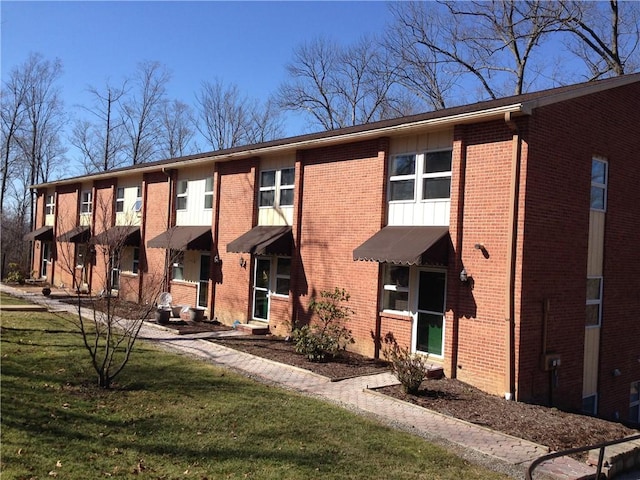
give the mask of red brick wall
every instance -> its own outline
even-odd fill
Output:
[[[96,181],[94,185],[94,197],[92,217],[92,234],[97,235],[107,230],[113,226],[115,213],[113,206],[115,191],[115,179]],[[94,293],[100,292],[107,289],[107,282],[111,273],[109,253],[109,245],[95,245],[95,261],[92,269],[91,284],[91,288]]]
[[[165,256],[166,250],[161,248],[147,248],[147,242],[167,230],[168,226],[168,209],[170,197],[169,177],[162,172],[146,173],[143,178],[143,220],[141,232],[143,246],[140,250],[140,272],[143,276],[141,301],[153,303],[157,301],[157,295],[163,290],[168,290],[168,286],[164,281],[166,272],[165,265]]]
[[[73,229],[78,225],[79,205],[79,185],[75,184],[71,185],[63,185],[56,188],[57,196],[55,225],[54,230],[56,237],[61,235]],[[56,286],[64,285],[65,288],[73,289],[73,272],[75,272],[75,244],[71,243],[56,241],[56,255],[54,265],[55,270],[54,274]]]
[[[348,306],[355,311],[348,324],[356,343],[349,348],[372,357],[376,349],[371,334],[375,333],[378,310],[378,263],[353,261],[353,250],[382,228],[385,200],[381,194],[385,188],[385,153],[388,149],[388,141],[384,139],[305,151],[300,154],[303,165],[304,186],[302,196],[300,237],[294,240],[299,247],[303,271],[299,272],[300,282],[304,286],[299,299],[299,318],[302,323],[309,320],[308,304],[310,300],[324,290],[332,291],[337,287],[346,289],[351,296]]]
[[[221,322],[229,325],[236,321],[246,323],[248,319],[251,299],[250,282],[252,267],[250,254],[227,253],[227,244],[248,231],[255,225],[255,194],[258,158],[229,163],[220,164],[215,180],[218,194],[215,199],[215,203],[219,210],[218,224],[214,226],[218,240],[218,252],[221,263],[214,266],[215,295],[213,316]],[[241,257],[247,261],[246,267],[241,267],[239,263]]]
[[[509,208],[509,193],[512,152],[512,135],[504,122],[491,122],[457,128],[454,134],[453,170],[452,187],[450,234],[457,252],[449,266],[445,334],[445,373],[495,394],[505,394],[506,344],[507,324],[505,320]],[[466,284],[459,281],[459,272],[464,267],[473,280]],[[463,186],[460,174],[461,163],[466,154],[466,164]],[[485,244],[488,258],[473,246],[477,243]],[[462,216],[457,216],[461,208]]]
[[[522,287],[522,330],[520,340],[522,355],[519,374],[522,397],[538,399],[548,381],[548,374],[540,370],[542,301],[547,297],[550,303],[547,349],[562,354],[562,364],[558,371],[558,384],[553,393],[554,403],[571,408],[579,408],[581,403],[585,306],[585,285],[587,266],[591,159],[595,154],[609,160],[608,200],[605,233],[603,312],[601,335],[599,385],[599,415],[612,419],[617,411],[622,420],[628,414],[630,382],[640,380],[640,348],[637,340],[640,336],[640,324],[636,319],[640,303],[640,281],[628,273],[640,271],[640,259],[634,249],[640,235],[638,216],[640,173],[639,165],[640,135],[621,135],[621,131],[638,132],[640,128],[636,105],[629,99],[640,98],[640,88],[637,84],[534,110],[528,140],[531,145],[527,167],[527,206],[525,224],[525,255],[523,261],[525,276]],[[614,378],[612,371],[619,368],[622,375]]]
[[[197,303],[197,285],[194,283],[189,283],[177,281],[172,281],[170,284],[170,290],[172,298],[172,305],[186,305],[191,307],[195,307]]]
[[[292,311],[293,305],[291,296],[287,297],[271,296],[270,299],[269,325],[270,333],[281,337],[285,337],[291,334]]]

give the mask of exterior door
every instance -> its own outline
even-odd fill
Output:
[[[47,270],[50,254],[50,248],[51,244],[48,242],[41,242],[41,262],[40,275],[42,279],[47,279]]]
[[[426,353],[437,356],[443,356],[443,344],[445,301],[446,274],[444,272],[421,270],[418,274],[418,293],[414,336],[415,352]]]
[[[269,292],[271,269],[271,259],[269,258],[258,257],[255,262],[254,279],[253,312],[253,319],[268,322],[269,306]]]
[[[198,306],[206,308],[208,303],[209,289],[210,263],[210,254],[202,254],[200,258],[200,270],[198,286]]]

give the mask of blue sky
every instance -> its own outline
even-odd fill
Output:
[[[161,1],[101,2],[88,1],[52,2],[6,1],[1,3],[1,62],[3,80],[9,70],[25,61],[30,52],[39,52],[47,59],[60,58],[65,71],[60,82],[67,111],[72,105],[89,104],[86,89],[89,85],[100,88],[108,80],[117,85],[125,76],[133,74],[137,63],[143,60],[159,61],[172,71],[172,79],[169,85],[169,96],[194,105],[194,92],[199,90],[202,81],[212,81],[217,78],[227,83],[236,83],[242,92],[252,98],[265,99],[285,78],[285,64],[291,59],[294,46],[321,35],[348,44],[363,35],[381,31],[390,18],[386,2],[216,2],[212,1],[178,2]],[[293,120],[287,124],[287,136],[305,132],[302,124]]]

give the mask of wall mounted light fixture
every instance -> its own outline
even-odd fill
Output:
[[[461,282],[468,282],[469,278],[469,276],[465,268],[463,268],[460,273],[460,275],[459,277]]]
[[[239,262],[239,264],[241,268],[246,268],[247,262],[244,258],[245,257],[240,257]]]

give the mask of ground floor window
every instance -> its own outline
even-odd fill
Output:
[[[385,264],[383,268],[382,297],[382,309],[386,311],[409,315],[413,316],[412,347],[414,351],[439,356],[443,356],[443,350],[446,280],[446,271],[422,267],[412,267],[400,265]]]
[[[47,277],[47,270],[49,262],[51,255],[51,242],[41,242],[41,263],[40,274],[41,278],[46,279]]]
[[[184,271],[184,251],[171,250],[171,255],[172,277],[172,280],[185,280]]]
[[[597,394],[593,394],[585,397],[583,397],[582,404],[582,409],[583,413],[590,415],[597,415]]]
[[[291,259],[287,257],[265,256],[260,256],[255,259],[253,290],[253,307],[252,314],[254,320],[269,321],[269,314],[270,300],[271,295],[289,296],[290,286]]]

